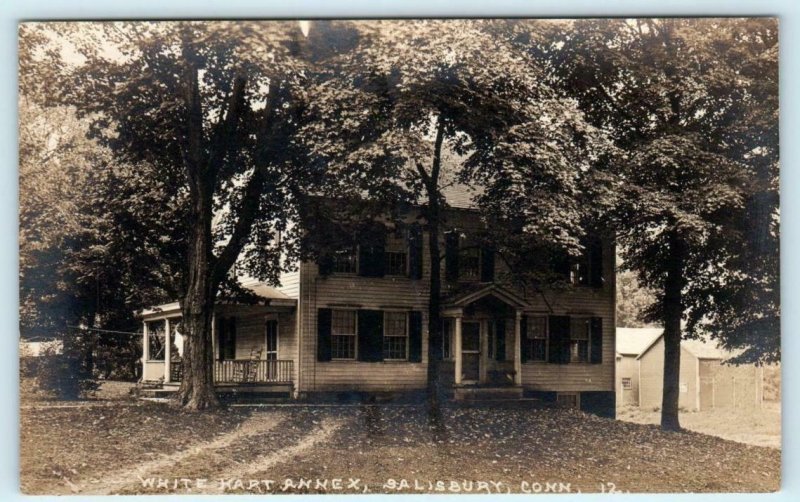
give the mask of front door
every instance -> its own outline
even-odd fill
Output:
[[[277,378],[277,364],[278,354],[277,350],[278,336],[278,320],[266,320],[266,331],[265,350],[267,365],[267,375],[268,381]]]
[[[480,345],[480,332],[480,322],[464,321],[462,327],[462,383],[478,383],[480,376]]]

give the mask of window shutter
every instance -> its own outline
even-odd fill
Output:
[[[358,360],[368,362],[375,362],[383,360],[383,311],[379,310],[358,310],[358,343],[357,341]]]
[[[236,318],[231,316],[228,320],[228,325],[226,341],[226,351],[225,358],[230,360],[235,359],[236,355]]]
[[[598,317],[591,317],[590,363],[594,364],[598,364],[602,363],[602,345],[603,339],[602,318]]]
[[[570,255],[566,251],[560,250],[556,252],[556,255],[553,260],[553,270],[554,274],[561,276],[566,280],[569,280],[570,276],[571,260]]]
[[[227,332],[226,319],[221,317],[216,319],[217,329],[217,337],[218,351],[217,356],[219,361],[225,360],[225,354],[227,343]]]
[[[422,313],[419,311],[413,311],[409,313],[409,353],[408,358],[410,362],[422,362]]]
[[[317,258],[318,269],[318,273],[322,276],[326,276],[330,275],[333,271],[334,260],[333,255],[329,252],[325,251]]]
[[[602,242],[599,240],[594,240],[589,247],[590,286],[597,288],[603,288],[603,255]]]
[[[331,335],[332,313],[331,309],[326,308],[318,309],[317,328],[317,360],[321,362],[330,361],[331,359]]]
[[[458,280],[459,270],[459,232],[450,232],[445,234],[445,255],[446,267],[445,276],[447,281],[454,282]]]
[[[409,275],[411,279],[421,279],[423,274],[423,234],[421,225],[417,223],[410,225],[408,236],[409,244]]]
[[[520,321],[521,353],[521,362],[524,363],[528,361],[531,356],[529,352],[530,350],[530,345],[527,341],[527,316],[522,316]]]
[[[570,358],[569,350],[570,350],[570,316],[549,316],[549,355],[548,362],[558,364],[565,364],[569,362]]]
[[[493,247],[489,246],[482,246],[480,251],[481,257],[481,268],[480,272],[481,276],[481,282],[494,282],[495,255],[495,251]]]
[[[359,275],[369,277],[383,277],[385,273],[385,228],[376,226],[365,231],[361,235],[359,249]]]
[[[506,323],[505,319],[497,319],[495,322],[495,340],[496,344],[495,351],[495,359],[498,361],[506,361],[506,342],[505,331]]]

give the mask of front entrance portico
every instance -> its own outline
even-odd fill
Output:
[[[526,302],[516,294],[494,284],[488,284],[475,291],[458,296],[447,302],[442,316],[449,320],[452,327],[454,370],[454,382],[456,387],[471,386],[521,386],[521,324]]]

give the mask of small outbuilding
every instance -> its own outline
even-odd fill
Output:
[[[714,342],[700,340],[682,340],[681,349],[679,406],[683,409],[694,411],[731,407],[736,408],[757,407],[761,405],[763,398],[764,381],[763,368],[750,364],[737,365],[724,363],[736,354],[718,347]],[[644,408],[660,408],[662,402],[664,351],[663,334],[659,334],[637,357],[638,369],[638,405]]]
[[[628,405],[637,406],[639,401],[639,364],[637,357],[657,339],[663,332],[663,328],[616,328],[616,394],[617,406]]]

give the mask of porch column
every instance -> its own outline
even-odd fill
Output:
[[[514,353],[514,381],[515,385],[522,385],[521,364],[521,326],[522,310],[516,310],[515,322]]]
[[[171,337],[170,322],[169,318],[164,320],[165,338],[165,353],[164,372],[165,370],[164,381],[165,383],[169,383],[171,380],[171,348],[172,342]]]
[[[212,358],[212,378],[216,383],[216,370],[218,357],[217,352],[216,327],[215,314],[212,310],[211,324]]]
[[[144,379],[144,370],[146,363],[149,359],[149,343],[148,322],[143,320],[143,346],[142,366],[143,370],[142,375]]]
[[[462,315],[460,312],[455,318],[455,327],[454,331],[455,341],[454,355],[455,363],[455,384],[460,386],[462,379]]]

